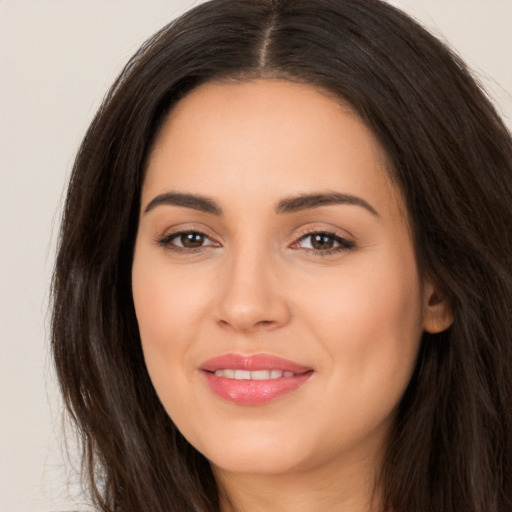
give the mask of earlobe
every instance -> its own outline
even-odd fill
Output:
[[[433,284],[429,283],[425,285],[423,325],[423,330],[428,333],[433,334],[439,333],[445,330],[452,325],[454,319],[451,305],[444,293],[440,292]]]

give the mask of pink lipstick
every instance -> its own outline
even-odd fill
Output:
[[[250,356],[246,356],[239,354],[226,354],[208,360],[199,367],[210,389],[219,396],[234,403],[246,405],[258,405],[263,404],[295,390],[302,386],[313,374],[313,369],[279,357],[267,354],[258,354]]]

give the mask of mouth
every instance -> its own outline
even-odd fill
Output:
[[[266,380],[284,378],[282,377],[289,378],[295,375],[292,371],[284,371],[276,369],[270,370],[258,370],[254,371],[235,369],[218,369],[213,373],[218,377],[223,377],[238,380]]]
[[[211,391],[225,400],[242,405],[261,405],[299,389],[314,373],[312,368],[275,356],[267,354],[258,354],[250,356],[246,356],[239,354],[227,354],[207,360],[199,368]]]

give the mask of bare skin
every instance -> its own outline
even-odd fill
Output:
[[[378,510],[380,491],[373,486],[394,421],[396,408],[413,372],[422,332],[444,330],[452,317],[429,280],[420,278],[409,228],[400,194],[387,176],[385,153],[360,119],[347,107],[311,86],[283,81],[257,80],[239,84],[203,84],[179,102],[163,125],[149,159],[133,265],[133,294],[147,368],[163,406],[185,437],[210,460],[220,487],[229,499],[223,502],[223,512],[231,511],[229,500],[239,512],[316,512],[320,510],[354,512]],[[288,393],[258,405],[242,404],[218,395],[208,386],[201,365],[209,359],[228,353],[274,355],[310,368],[306,383]]]

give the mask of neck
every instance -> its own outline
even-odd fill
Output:
[[[221,491],[221,512],[268,512],[268,510],[278,510],[282,512],[309,512],[327,509],[331,512],[379,512],[381,502],[379,489],[375,485],[376,478],[374,461],[363,460],[340,471],[339,466],[335,468],[325,465],[305,471],[292,471],[285,474],[249,474],[231,473],[214,467],[214,472]]]

